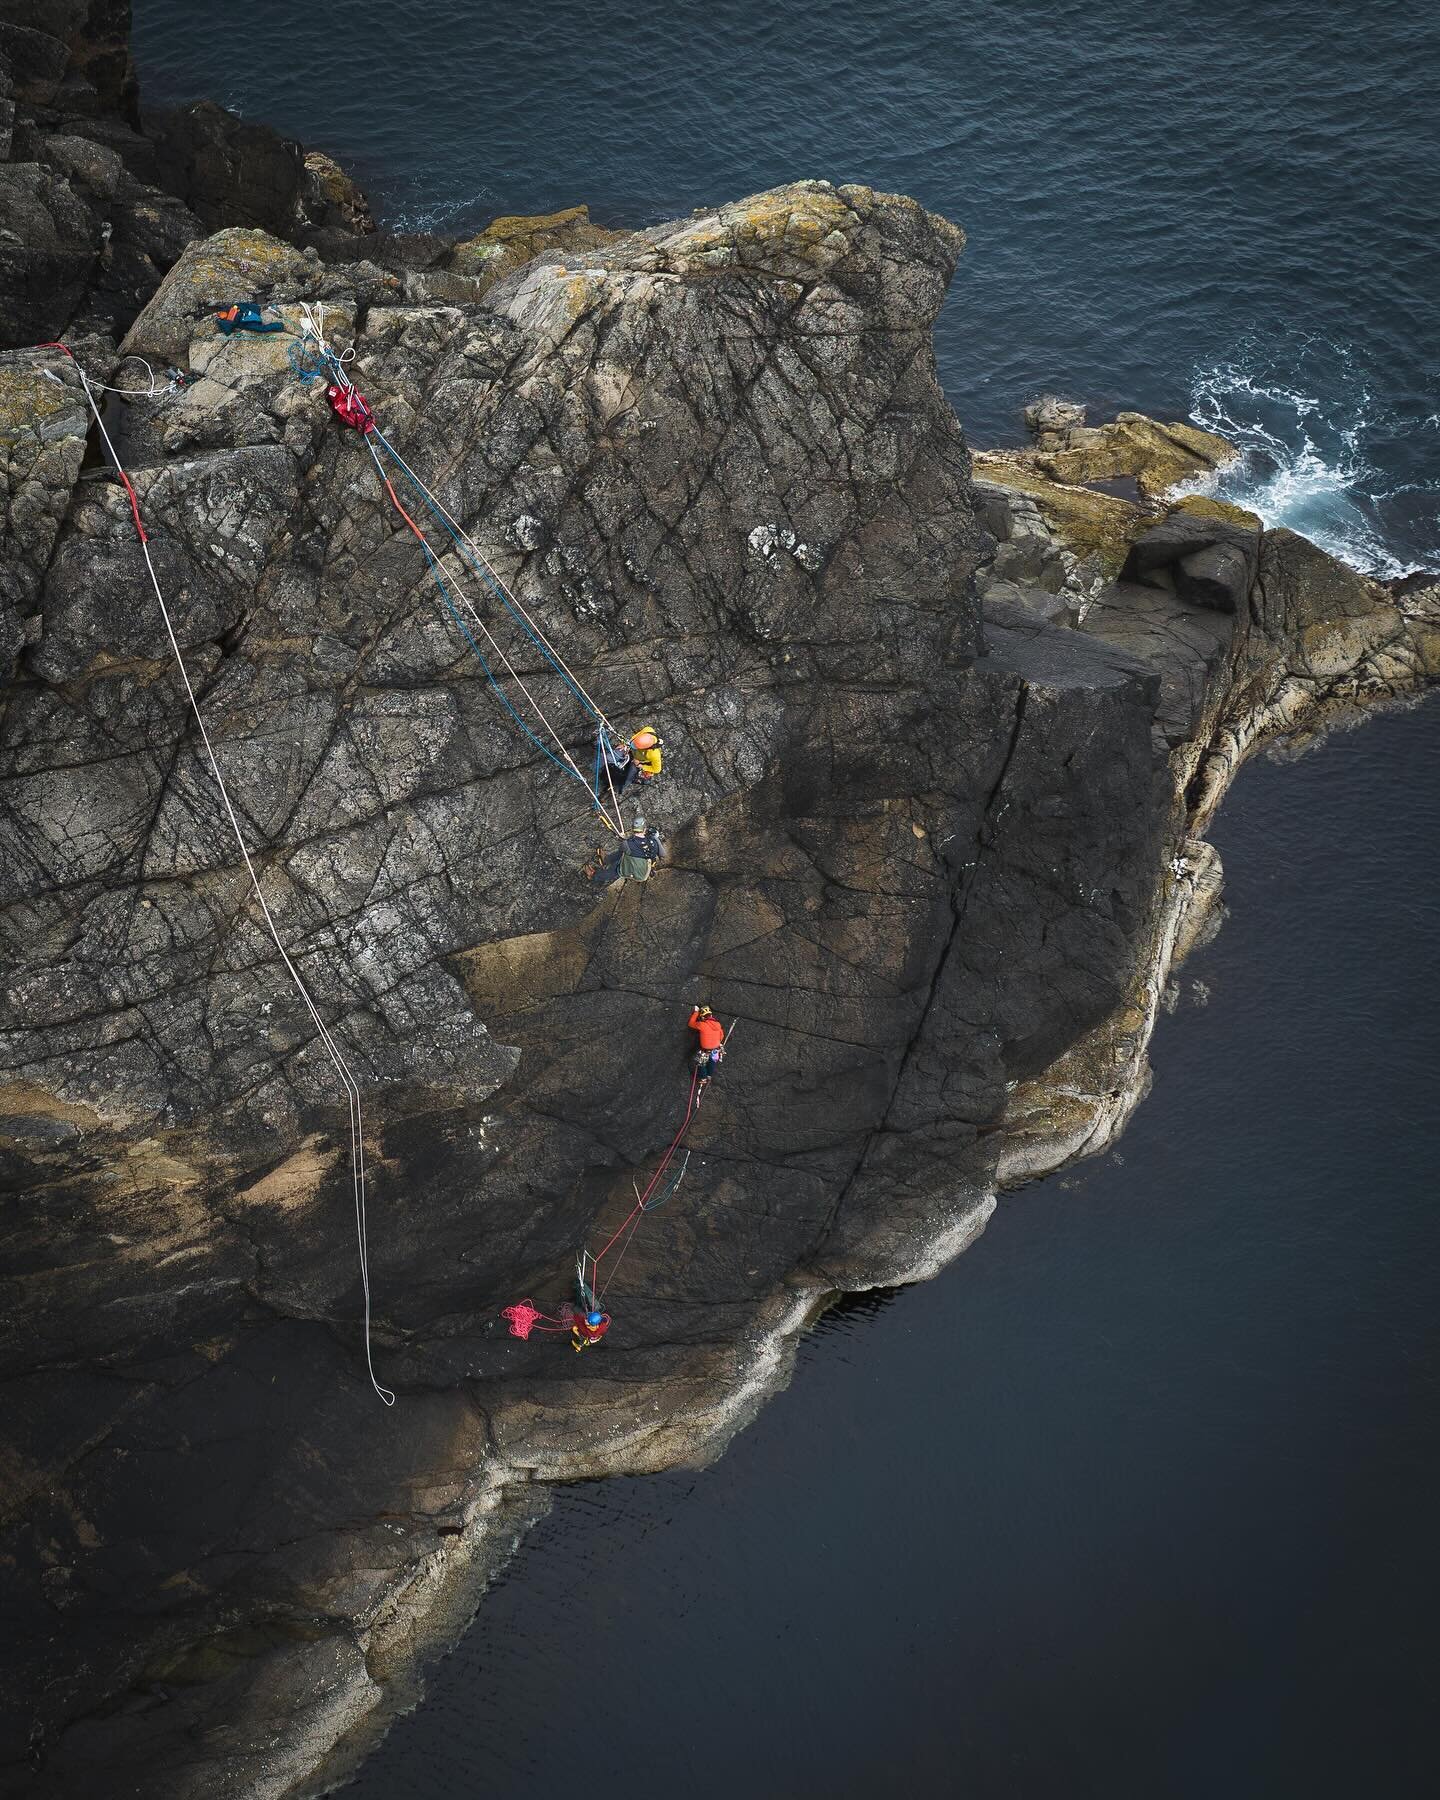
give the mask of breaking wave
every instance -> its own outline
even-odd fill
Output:
[[[1196,424],[1229,438],[1242,452],[1241,460],[1203,483],[1205,490],[1257,513],[1267,527],[1288,526],[1360,571],[1384,579],[1396,579],[1435,562],[1440,536],[1440,483],[1396,481],[1383,467],[1395,443],[1422,434],[1440,445],[1440,414],[1406,420],[1381,405],[1344,349],[1317,339],[1303,344],[1291,370],[1281,374],[1248,354],[1199,369],[1192,385],[1191,416]]]

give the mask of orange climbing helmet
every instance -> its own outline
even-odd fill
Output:
[[[649,726],[645,726],[635,733],[630,740],[632,745],[637,749],[643,750],[658,747],[663,742],[654,728]]]

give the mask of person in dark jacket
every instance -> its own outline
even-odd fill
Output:
[[[657,830],[647,829],[644,817],[636,816],[633,832],[617,842],[608,852],[599,847],[583,871],[594,886],[609,887],[618,879],[647,882],[653,872],[654,866],[663,856],[665,842]]]

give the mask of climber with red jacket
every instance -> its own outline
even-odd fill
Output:
[[[594,1308],[575,1314],[572,1323],[572,1347],[578,1353],[600,1343],[610,1326],[610,1316]]]
[[[698,1071],[702,1088],[717,1072],[724,1055],[726,1033],[724,1027],[708,1006],[698,1005],[693,1009],[687,1026],[697,1033],[699,1044],[695,1057],[695,1066]]]

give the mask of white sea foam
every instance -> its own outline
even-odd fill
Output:
[[[1422,484],[1389,487],[1367,448],[1399,425],[1380,408],[1343,349],[1311,339],[1296,360],[1324,381],[1322,393],[1305,391],[1322,381],[1298,383],[1262,371],[1265,358],[1249,355],[1200,369],[1193,380],[1191,414],[1195,422],[1230,439],[1242,451],[1241,461],[1195,485],[1257,513],[1268,527],[1284,526],[1301,533],[1339,559],[1383,580],[1404,576],[1420,565],[1400,557],[1385,539],[1384,504],[1406,495],[1422,499],[1440,496],[1440,487]],[[1428,419],[1415,421],[1412,430],[1430,425]]]

